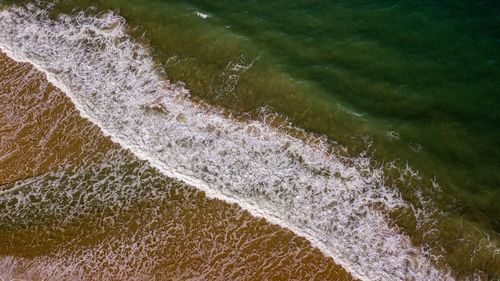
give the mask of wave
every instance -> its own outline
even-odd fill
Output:
[[[352,273],[355,277],[365,280],[452,280],[453,276],[447,268],[436,268],[429,252],[412,244],[408,236],[395,227],[387,217],[387,211],[409,207],[396,188],[385,186],[383,170],[371,166],[368,156],[347,157],[335,152],[343,149],[323,138],[307,135],[303,139],[285,132],[290,128],[271,126],[272,115],[262,113],[262,120],[238,118],[220,109],[191,101],[189,91],[180,85],[174,85],[165,80],[161,68],[157,67],[147,49],[128,36],[125,19],[114,13],[104,13],[94,16],[80,12],[51,19],[45,9],[32,5],[25,7],[8,7],[0,12],[0,49],[16,61],[30,63],[46,74],[48,80],[59,88],[72,100],[82,116],[90,120],[115,142],[134,153],[138,158],[146,160],[165,175],[182,181],[203,191],[210,197],[236,203],[253,214],[285,227],[302,236]]]

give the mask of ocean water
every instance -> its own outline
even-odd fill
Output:
[[[283,228],[251,216],[236,205],[209,199],[202,193],[177,181],[167,178],[149,165],[104,136],[97,126],[82,118],[70,100],[60,91],[50,84],[42,73],[26,63],[20,64],[1,53],[0,58],[2,82],[2,108],[9,108],[2,116],[2,170],[0,251],[0,275],[3,280],[18,278],[25,280],[168,280],[217,279],[246,280],[250,279],[271,280],[289,279],[294,280],[324,279],[353,280],[352,276],[304,239]]]
[[[7,279],[15,277],[38,280],[111,279],[230,279],[403,280],[499,279],[500,269],[500,208],[499,97],[500,15],[496,2],[372,1],[236,1],[60,1],[52,3],[25,1],[4,1],[0,15],[1,82],[0,121],[0,238],[0,276]]]

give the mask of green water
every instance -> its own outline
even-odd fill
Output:
[[[335,3],[295,1],[220,1],[216,3],[200,1],[127,1],[103,1],[101,8],[118,8],[131,24],[142,27],[160,61],[166,64],[169,79],[184,81],[195,96],[241,111],[247,111],[263,106],[269,106],[274,110],[287,116],[298,126],[326,135],[348,146],[352,144],[352,138],[366,134],[374,139],[377,157],[387,160],[397,158],[405,161],[429,177],[436,176],[440,184],[466,203],[462,208],[478,211],[478,216],[498,232],[500,228],[500,188],[500,151],[497,146],[500,142],[499,128],[500,120],[500,71],[498,64],[500,57],[500,16],[494,2],[455,3],[370,1],[339,1]],[[226,71],[230,61],[248,64],[255,61],[248,71]],[[224,90],[232,84],[227,77],[232,74],[240,75],[234,90]],[[195,16],[196,11],[208,14],[206,19]],[[387,131],[395,131],[400,138],[389,137]],[[66,1],[72,9],[75,3]],[[359,113],[359,118],[348,111]]]
[[[500,6],[494,1],[221,1],[111,0],[107,1],[60,1],[58,9],[64,11],[96,5],[98,10],[115,9],[133,26],[139,27],[133,32],[138,36],[145,32],[144,38],[159,62],[165,66],[169,79],[183,81],[195,97],[240,112],[251,112],[264,106],[287,117],[297,126],[328,137],[346,146],[353,155],[367,148],[366,137],[373,141],[370,152],[379,164],[394,160],[402,168],[407,163],[420,173],[422,180],[402,183],[392,179],[387,180],[402,190],[406,200],[417,201],[411,190],[418,186],[434,197],[435,204],[449,215],[438,224],[442,232],[436,236],[449,254],[448,262],[456,268],[464,267],[465,272],[479,268],[488,272],[491,279],[500,272],[499,258],[485,258],[486,262],[464,265],[459,256],[469,255],[467,251],[454,251],[452,241],[460,235],[455,233],[459,224],[469,227],[471,232],[486,232],[498,246],[500,227],[500,94]],[[406,214],[399,214],[397,221],[408,232],[414,234],[415,243],[427,243]],[[431,192],[431,179],[435,179],[443,189],[443,194]],[[197,16],[196,12],[207,14],[207,18]]]

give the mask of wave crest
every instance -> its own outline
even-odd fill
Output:
[[[306,238],[360,279],[373,280],[424,280],[453,279],[449,271],[436,268],[426,250],[412,245],[409,238],[392,225],[386,215],[386,211],[409,207],[396,189],[385,186],[382,170],[370,166],[370,159],[364,156],[348,158],[332,152],[339,148],[321,138],[297,138],[261,120],[243,120],[230,117],[218,109],[190,101],[187,89],[167,83],[146,49],[127,34],[125,20],[114,12],[90,16],[82,12],[69,15],[61,15],[55,20],[49,18],[48,11],[32,5],[25,7],[10,7],[0,11],[0,48],[17,61],[29,62],[45,73],[50,81],[64,91],[72,100],[82,115],[96,124],[116,142],[142,159],[147,160],[165,175],[181,180],[206,192],[208,196],[236,203],[256,215],[283,226]]]

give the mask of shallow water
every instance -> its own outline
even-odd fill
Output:
[[[29,280],[185,280],[191,278],[243,280],[260,279],[322,280],[327,279],[353,280],[351,276],[303,239],[288,231],[251,216],[240,208],[217,200],[209,200],[202,193],[163,176],[148,165],[106,138],[95,125],[80,117],[68,98],[48,83],[43,75],[28,64],[19,64],[0,54],[3,82],[1,95],[4,108],[9,108],[9,133],[2,134],[12,146],[2,143],[3,149],[14,154],[9,162],[3,161],[2,167],[13,168],[2,175],[2,181],[14,181],[11,177],[16,171],[26,179],[16,179],[14,184],[4,185],[0,199],[0,276],[8,281],[14,277]],[[22,107],[20,101],[27,102],[32,110]],[[41,145],[24,145],[25,141]],[[17,98],[8,102],[11,95]],[[20,144],[17,150],[11,147]]]
[[[499,113],[498,81],[499,39],[497,8],[493,3],[482,1],[471,3],[414,3],[410,1],[395,3],[384,1],[367,3],[362,1],[329,3],[273,2],[238,2],[210,4],[194,1],[108,1],[96,3],[100,10],[118,8],[132,25],[142,27],[138,33],[145,31],[158,60],[166,64],[169,79],[184,81],[191,93],[213,104],[219,104],[237,111],[249,111],[265,106],[285,115],[300,127],[326,135],[356,151],[364,149],[358,138],[367,134],[374,142],[376,151],[374,156],[379,162],[399,159],[401,163],[407,162],[428,179],[436,177],[441,185],[460,202],[459,213],[498,231],[499,170],[498,129]],[[63,10],[74,9],[74,3],[64,0]],[[197,16],[197,12],[207,13],[207,18]],[[440,203],[445,207],[450,200]],[[87,6],[80,1],[78,6]]]
[[[343,3],[327,4],[216,4],[151,1],[106,1],[87,13],[118,7],[127,20],[127,31],[136,36],[146,30],[142,45],[149,48],[146,52],[122,34],[120,18],[102,14],[101,19],[75,15],[52,22],[44,16],[3,14],[4,30],[19,30],[0,35],[4,49],[14,58],[33,63],[70,97],[82,115],[92,120],[113,140],[167,175],[204,190],[209,196],[236,202],[254,214],[299,233],[359,278],[422,278],[426,274],[436,274],[433,278],[446,278],[449,266],[457,277],[497,278],[500,267],[498,252],[498,148],[498,98],[496,94],[498,45],[494,24],[498,20],[487,6],[432,5]],[[31,165],[6,165],[4,182],[37,175],[53,168],[59,158],[77,163],[84,157],[45,149],[46,141],[39,142],[32,152],[42,156]],[[167,78],[184,81],[192,97],[187,97],[184,88],[161,82],[163,75],[152,65],[165,64]],[[61,1],[52,14],[75,8],[71,1]],[[56,146],[67,146],[63,136],[73,132],[52,136]],[[23,106],[21,94],[4,107]],[[77,152],[88,134],[82,134],[83,140],[70,140]],[[51,129],[35,131],[26,128],[26,134],[47,134]],[[325,135],[328,139],[313,137],[308,132]],[[20,146],[33,146],[31,140]],[[149,53],[156,55],[150,62]],[[7,20],[18,17],[15,23]]]

